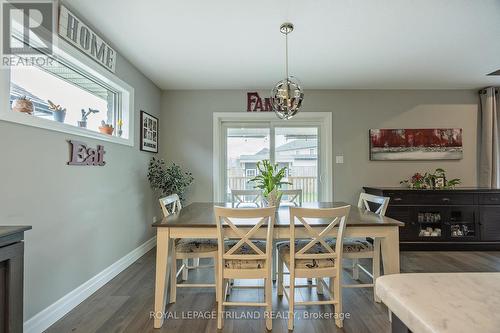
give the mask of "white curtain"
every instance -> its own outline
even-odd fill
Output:
[[[479,186],[491,188],[500,188],[500,132],[500,95],[498,87],[490,87],[480,91],[480,136],[479,134],[480,142],[479,177]]]

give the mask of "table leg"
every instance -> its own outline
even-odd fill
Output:
[[[386,227],[386,234],[381,240],[381,251],[382,259],[383,263],[384,275],[393,274],[400,274],[400,267],[399,244],[399,230],[397,226],[393,227]]]
[[[154,320],[154,328],[161,328],[163,324],[167,297],[168,287],[167,282],[168,284],[169,271],[170,265],[168,265],[170,245],[169,228],[157,228],[157,242],[156,265],[155,297],[154,308],[155,313]]]

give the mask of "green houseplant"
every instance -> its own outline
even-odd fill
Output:
[[[279,169],[278,163],[273,165],[267,159],[262,161],[258,161],[256,165],[259,172],[257,176],[248,181],[250,182],[255,182],[254,188],[258,188],[262,190],[263,196],[265,201],[268,206],[273,206],[278,207],[281,199],[282,194],[279,190],[281,186],[287,184],[291,185],[291,183],[283,181],[285,177],[287,168],[285,167]]]
[[[179,195],[180,199],[184,202],[186,189],[193,183],[194,179],[192,173],[184,171],[182,169],[179,165],[172,163],[171,165],[167,166],[164,160],[153,157],[150,161],[148,169],[148,179],[152,188],[161,192],[162,197],[175,193]]]

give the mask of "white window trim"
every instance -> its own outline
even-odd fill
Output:
[[[6,68],[1,68],[0,85],[0,101],[4,101],[5,105],[0,105],[0,120],[60,132],[121,144],[129,146],[134,146],[135,120],[134,103],[134,88],[129,85],[69,44],[65,41],[55,36],[53,37],[58,40],[54,45],[54,53],[69,63],[76,68],[96,78],[112,88],[121,95],[121,101],[118,106],[121,110],[125,127],[128,123],[128,138],[122,138],[105,134],[88,129],[57,122],[49,119],[45,119],[31,115],[27,115],[11,111],[9,102],[10,92],[10,69]]]
[[[221,164],[221,156],[225,155],[224,148],[222,144],[223,126],[223,122],[243,122],[247,123],[264,121],[271,122],[277,126],[295,126],[309,122],[319,126],[321,138],[320,141],[320,150],[317,154],[321,156],[320,160],[320,168],[319,183],[320,197],[322,201],[333,201],[333,170],[332,157],[333,153],[332,146],[332,112],[302,112],[298,114],[293,118],[289,120],[279,120],[274,113],[258,112],[253,113],[237,112],[213,112],[213,200],[217,202],[224,200],[224,169]]]

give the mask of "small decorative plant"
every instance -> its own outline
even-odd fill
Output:
[[[117,123],[118,131],[117,133],[119,137],[121,137],[123,133],[122,129],[123,125],[123,121],[122,119],[118,119]]]
[[[87,126],[87,124],[88,116],[91,114],[95,114],[99,112],[99,110],[88,108],[88,112],[83,109],[81,109],[81,119],[82,120],[78,121],[78,126],[84,128],[88,127]]]
[[[150,161],[148,169],[148,179],[152,188],[160,191],[162,196],[170,195],[175,193],[179,195],[181,201],[185,201],[185,190],[193,183],[194,179],[191,172],[183,171],[181,167],[174,163],[168,166],[166,164],[164,160],[153,157]]]
[[[432,173],[427,173],[422,174],[417,172],[409,179],[403,180],[399,183],[406,185],[412,189],[452,189],[458,185],[461,184],[461,180],[458,178],[456,178],[449,180],[446,179],[446,172],[443,168],[438,168]]]
[[[65,118],[66,114],[66,108],[63,109],[58,103],[57,105],[50,100],[48,100],[49,105],[49,109],[52,111],[54,120],[59,122],[64,123]]]
[[[101,127],[100,125],[99,130],[101,133],[111,135],[113,133],[114,129],[114,128],[111,124],[107,124],[103,121],[101,121]]]
[[[264,199],[267,201],[268,206],[273,206],[278,207],[281,199],[282,194],[279,190],[281,186],[287,184],[291,185],[291,183],[283,181],[286,175],[286,167],[279,169],[279,165],[277,164],[272,165],[268,160],[258,161],[256,166],[259,172],[257,176],[247,182],[255,182],[254,188],[258,188],[262,190]]]
[[[27,97],[26,96],[22,96],[17,98],[12,102],[12,110],[18,112],[29,114],[32,114],[34,110],[34,106],[32,101]]]

